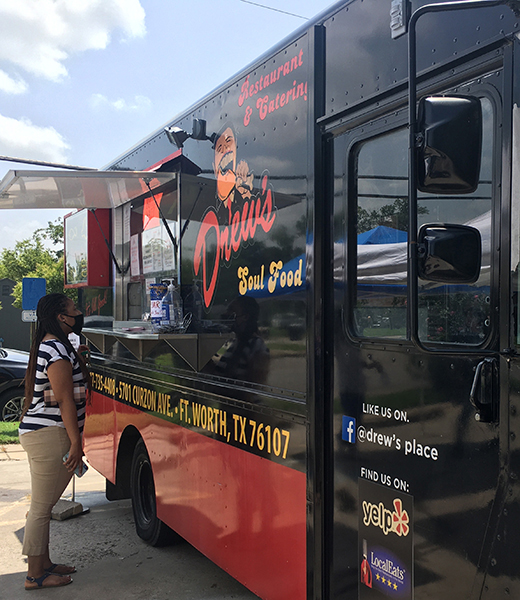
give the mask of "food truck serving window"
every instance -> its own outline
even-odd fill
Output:
[[[117,285],[123,298],[123,311],[120,316],[124,320],[141,320],[149,318],[150,308],[150,285],[172,280],[179,286],[179,258],[178,253],[179,223],[177,186],[169,186],[168,190],[145,196],[127,203],[118,209],[118,216],[116,220],[117,236],[121,241],[120,251],[121,255],[121,263],[128,271],[125,278],[118,276]]]
[[[53,170],[10,170],[0,182],[0,209],[60,208],[80,211],[69,215],[65,220],[66,287],[78,288],[78,303],[84,308],[89,327],[112,327],[112,320],[141,319],[149,310],[146,289],[147,283],[160,280],[165,275],[171,276],[177,273],[177,254],[171,250],[173,245],[163,223],[167,221],[174,235],[178,233],[177,201],[172,195],[176,185],[177,174],[173,171],[154,172],[132,171],[77,171]],[[164,220],[158,218],[159,211],[166,215]],[[154,209],[156,199],[161,211]]]

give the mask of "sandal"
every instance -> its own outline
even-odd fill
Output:
[[[45,568],[45,572],[49,574],[62,575],[69,575],[77,572],[75,566],[71,566],[59,564],[52,564],[49,568]]]
[[[41,577],[35,578],[28,576],[26,577],[26,581],[30,583],[37,583],[36,587],[25,587],[25,591],[29,591],[48,588],[61,587],[69,584],[73,581],[71,577],[66,576],[62,576],[56,575],[55,576],[60,578],[61,581],[59,583],[47,585],[43,585],[44,580],[53,575],[50,573],[45,573]]]

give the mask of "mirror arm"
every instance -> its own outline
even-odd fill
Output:
[[[407,299],[409,308],[407,318],[411,341],[420,349],[426,350],[424,344],[420,341],[418,331],[418,273],[417,262],[418,257],[417,238],[417,176],[416,153],[418,138],[422,136],[422,132],[417,132],[417,67],[416,26],[418,19],[425,14],[429,13],[480,8],[488,8],[501,5],[506,5],[516,13],[518,1],[496,0],[459,0],[457,1],[431,4],[420,7],[411,15],[408,25],[408,98],[409,120],[409,152],[408,185],[409,216],[408,221],[408,290]]]

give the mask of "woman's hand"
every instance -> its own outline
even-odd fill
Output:
[[[73,472],[79,464],[83,455],[81,436],[79,431],[76,405],[74,401],[73,392],[72,365],[68,360],[58,360],[48,366],[47,371],[49,380],[60,409],[61,417],[71,443],[68,459],[64,463],[69,472]]]
[[[88,346],[83,344],[78,346],[77,352],[79,357],[84,363],[88,365],[90,362],[90,350]]]
[[[83,455],[84,455],[82,447],[81,442],[75,442],[73,445],[72,443],[67,458],[64,462],[65,466],[69,472],[72,472],[81,464]]]

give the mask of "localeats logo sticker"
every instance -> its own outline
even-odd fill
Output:
[[[409,574],[407,569],[398,558],[386,549],[378,547],[372,547],[368,552],[367,558],[362,560],[361,571],[361,583],[370,588],[375,589],[390,597],[401,598],[408,595],[410,588]],[[365,573],[369,573],[369,578],[366,577]]]

